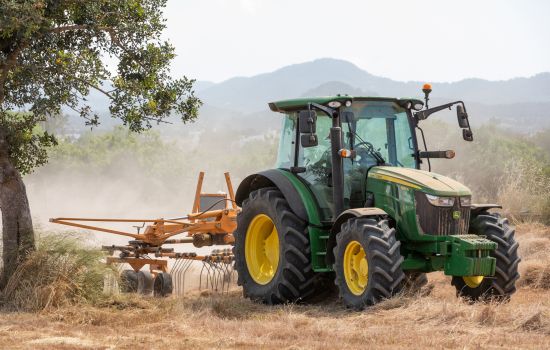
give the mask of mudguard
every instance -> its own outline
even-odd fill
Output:
[[[502,206],[497,204],[471,204],[471,213],[472,217],[476,216],[480,213],[489,209],[497,208],[502,209]]]
[[[330,265],[334,263],[333,249],[336,245],[336,236],[340,230],[341,225],[346,221],[351,218],[359,217],[380,216],[386,216],[387,214],[384,210],[374,207],[369,208],[358,208],[350,209],[346,210],[339,215],[331,229],[330,236],[327,242],[327,257],[326,255],[327,263]]]
[[[298,192],[289,180],[282,172],[285,170],[271,169],[247,176],[240,184],[236,192],[236,201],[239,206],[242,206],[242,202],[247,199],[250,193],[255,190],[266,187],[276,187],[280,190],[290,206],[293,212],[301,219],[307,222],[309,222],[307,211]]]

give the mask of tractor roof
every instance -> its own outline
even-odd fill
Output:
[[[392,101],[398,103],[410,101],[414,103],[418,102],[423,103],[423,101],[415,98],[401,98],[379,97],[356,96],[340,95],[335,96],[313,97],[307,97],[295,99],[282,100],[269,103],[269,106],[272,111],[284,113],[308,108],[307,107],[308,103],[315,103],[325,105],[333,101],[338,101],[342,103],[349,100],[354,101],[364,100],[379,101]]]

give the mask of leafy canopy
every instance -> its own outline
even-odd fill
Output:
[[[169,74],[169,65],[174,56],[174,48],[160,37],[165,25],[161,10],[166,6],[166,0],[52,0],[48,1],[0,0],[0,136],[8,140],[10,158],[19,170],[25,174],[46,161],[45,147],[55,144],[54,137],[44,132],[37,136],[32,132],[38,123],[61,113],[61,107],[65,106],[75,111],[91,126],[99,125],[99,116],[85,98],[93,88],[109,98],[111,116],[120,119],[132,131],[141,132],[156,123],[162,122],[174,112],[181,116],[183,122],[191,121],[196,118],[201,103],[192,90],[193,81],[184,77],[180,79],[172,79]],[[108,67],[105,60],[116,62],[116,67]]]

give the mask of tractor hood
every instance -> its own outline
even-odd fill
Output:
[[[432,195],[441,196],[462,196],[471,195],[470,189],[458,182],[445,176],[431,172],[420,170],[407,168],[386,166],[377,166],[369,169],[368,177],[400,184],[408,187],[413,188]]]

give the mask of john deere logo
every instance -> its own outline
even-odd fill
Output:
[[[457,220],[460,219],[460,211],[454,211],[453,214],[453,219]]]

